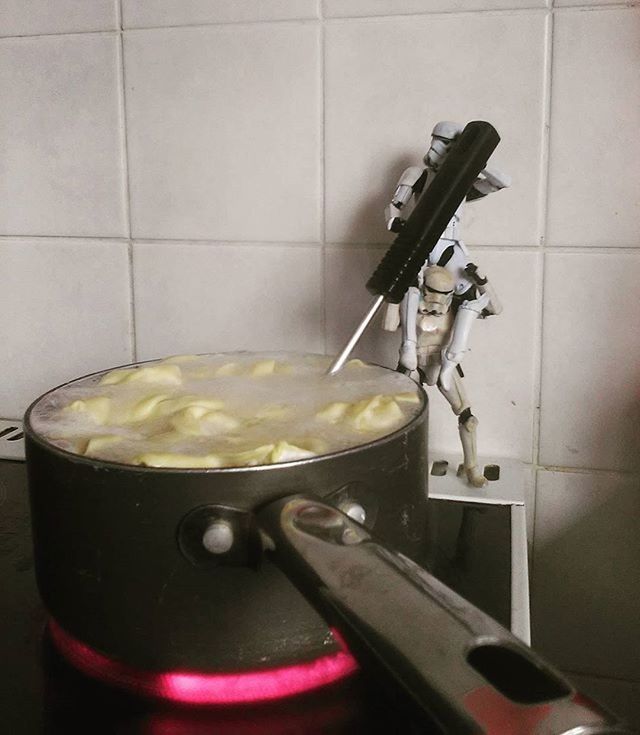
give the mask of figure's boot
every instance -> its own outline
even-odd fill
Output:
[[[482,487],[488,484],[488,480],[483,475],[478,466],[476,436],[476,431],[478,423],[477,419],[467,407],[459,416],[459,433],[463,450],[463,460],[465,472],[469,483],[476,487]]]

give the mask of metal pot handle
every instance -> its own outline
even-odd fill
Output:
[[[468,733],[489,733],[493,735],[539,733],[550,735],[631,733],[613,717],[575,690],[566,680],[512,634],[403,555],[387,549],[364,528],[333,507],[308,497],[294,496],[271,502],[256,513],[266,546],[273,554],[274,559],[311,603],[341,632],[353,654],[370,670],[374,670],[415,707],[422,720],[443,730],[461,735]]]

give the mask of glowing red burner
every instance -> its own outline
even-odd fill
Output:
[[[76,668],[86,675],[137,694],[154,697],[181,703],[198,704],[242,704],[264,702],[307,692],[336,682],[356,672],[358,668],[357,663],[346,649],[303,663],[258,671],[218,674],[187,672],[152,672],[135,669],[127,665],[110,659],[69,635],[53,620],[49,620],[49,630],[52,640],[62,655]],[[343,645],[337,633],[332,631],[337,639]]]

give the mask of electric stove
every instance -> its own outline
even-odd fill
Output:
[[[117,733],[155,735],[195,735],[231,733],[235,735],[341,733],[424,733],[424,727],[411,721],[409,713],[361,670],[312,692],[262,704],[204,707],[161,701],[130,695],[83,675],[60,656],[57,646],[65,645],[54,627],[47,626],[47,617],[38,596],[33,568],[25,465],[21,462],[0,461],[0,714],[1,731],[11,735],[85,732],[94,734]],[[474,503],[430,500],[428,546],[423,563],[445,583],[509,628],[510,624],[510,518],[507,506],[480,506]]]

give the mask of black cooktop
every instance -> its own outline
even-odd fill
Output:
[[[412,723],[407,712],[363,673],[319,693],[284,700],[276,704],[248,707],[204,708],[182,707],[137,699],[83,677],[60,659],[45,633],[46,615],[38,596],[33,569],[25,464],[0,460],[0,732],[10,735],[58,734],[81,732],[93,735],[105,733],[156,735],[272,735],[360,733],[424,733],[424,729]],[[440,579],[507,627],[510,623],[510,516],[508,507],[430,500],[429,546],[423,563]]]

